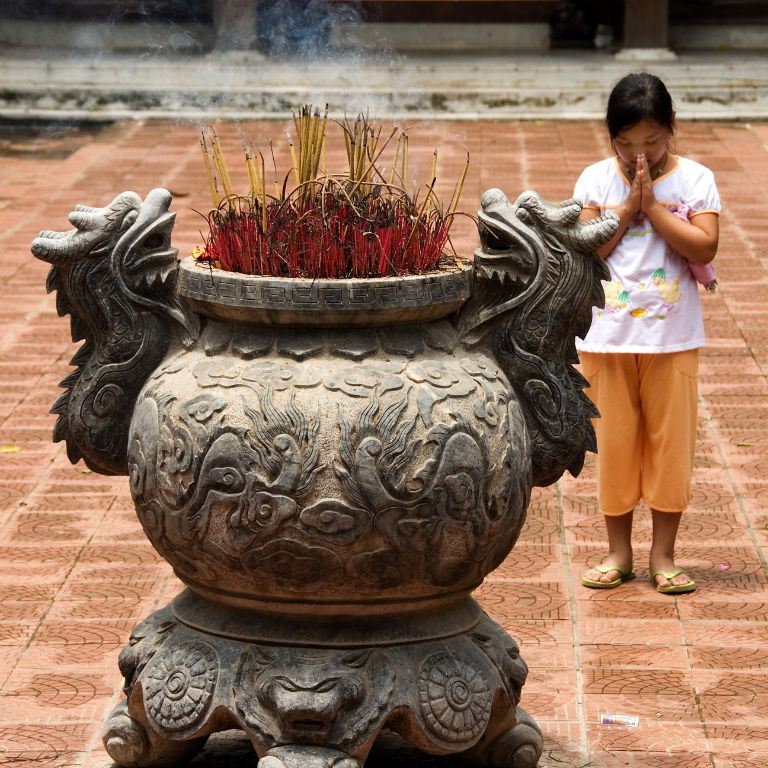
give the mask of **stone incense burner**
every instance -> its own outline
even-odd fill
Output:
[[[149,539],[187,587],[178,597],[137,627],[119,658],[126,696],[107,721],[104,740],[109,755],[121,766],[177,766],[200,750],[211,733],[236,728],[247,733],[264,768],[361,768],[380,730],[390,728],[427,753],[456,755],[469,765],[533,768],[542,750],[541,732],[518,705],[527,671],[516,644],[473,600],[470,593],[510,553],[524,522],[532,487],[581,471],[585,450],[594,450],[593,408],[582,392],[585,382],[575,369],[574,335],[585,335],[607,271],[593,251],[614,234],[615,219],[579,222],[579,203],[548,204],[528,192],[511,204],[499,190],[486,191],[479,214],[481,242],[473,264],[452,271],[404,278],[311,281],[226,274],[184,259],[170,245],[174,217],[169,192],[155,188],[143,199],[127,191],[103,209],[78,206],[69,218],[75,229],[67,233],[43,232],[32,244],[34,254],[52,264],[47,289],[57,292],[58,313],[71,315],[73,340],[84,340],[52,411],[58,415],[53,440],[65,440],[69,458],[104,474],[127,474],[137,514]]]

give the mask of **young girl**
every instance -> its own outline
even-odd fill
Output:
[[[676,119],[671,98],[662,80],[648,73],[629,74],[617,83],[608,100],[606,123],[615,156],[587,167],[578,180],[573,195],[584,204],[582,218],[590,219],[612,210],[620,218],[617,233],[598,253],[610,267],[611,281],[604,284],[607,303],[603,309],[594,308],[592,327],[584,339],[577,341],[583,372],[591,384],[587,392],[602,414],[596,421],[599,506],[607,527],[608,551],[602,563],[584,573],[583,586],[610,589],[633,577],[632,512],[641,498],[651,507],[653,534],[649,566],[651,581],[659,592],[673,594],[694,591],[696,582],[673,562],[680,516],[689,503],[697,423],[698,349],[705,341],[697,284],[688,264],[709,264],[718,247],[720,201],[712,172],[694,161],[673,154],[670,147]]]

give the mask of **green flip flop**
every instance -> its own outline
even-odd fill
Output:
[[[694,580],[689,577],[689,581],[683,584],[672,584],[671,580],[675,577],[685,572],[683,568],[677,568],[671,571],[657,570],[651,572],[650,577],[652,584],[656,587],[657,591],[663,594],[681,594],[693,592],[696,588],[696,584]],[[671,583],[664,585],[659,585],[656,581],[656,577],[661,575]]]
[[[628,571],[616,565],[604,564],[595,565],[593,568],[602,574],[605,574],[611,571],[618,571],[621,575],[612,581],[606,582],[590,579],[585,576],[581,578],[581,584],[586,587],[596,589],[613,589],[625,582],[635,578],[635,573],[632,571]]]

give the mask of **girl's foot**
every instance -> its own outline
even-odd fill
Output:
[[[612,516],[608,515],[604,516],[608,538],[608,552],[601,564],[586,571],[582,577],[581,582],[583,586],[600,589],[609,589],[617,587],[634,576],[632,572],[633,554],[631,538],[633,514],[631,511],[625,514]]]
[[[652,508],[653,535],[649,561],[649,569],[651,581],[659,592],[675,594],[693,591],[696,587],[695,583],[684,570],[675,566],[674,559],[676,537],[682,513],[678,512],[663,512]]]
[[[583,586],[594,588],[603,588],[608,589],[616,587],[625,581],[634,578],[631,560],[630,561],[609,555],[605,561],[599,565],[591,568],[583,574],[581,582]]]
[[[686,573],[684,569],[676,567],[673,561],[659,563],[652,563],[650,566],[650,577],[652,582],[656,587],[659,592],[666,593],[677,594],[694,591],[696,587],[695,581]]]

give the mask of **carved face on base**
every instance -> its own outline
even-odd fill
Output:
[[[289,654],[277,650],[273,653],[255,647],[242,657],[236,686],[239,691],[238,710],[248,726],[268,740],[275,742],[341,746],[354,741],[355,736],[380,715],[393,689],[395,678],[394,669],[383,660],[381,651],[367,650],[344,652],[330,655],[324,651],[294,650]],[[348,730],[350,721],[356,724],[351,734]]]

